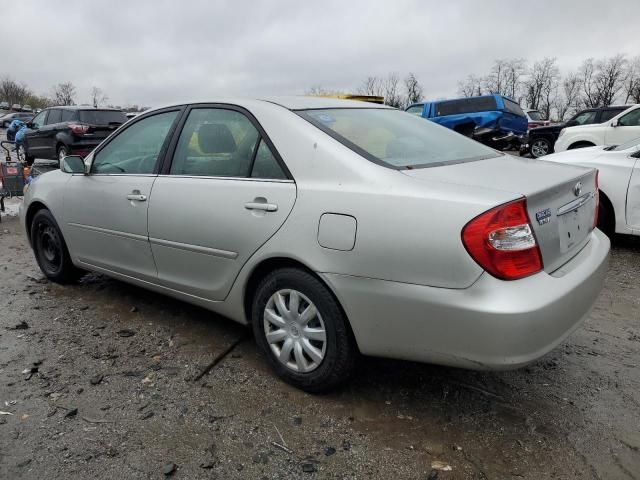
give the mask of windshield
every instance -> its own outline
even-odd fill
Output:
[[[626,150],[640,145],[640,137],[634,139],[624,143],[616,146],[611,150],[616,151]]]
[[[451,130],[419,117],[401,111],[389,109],[346,109],[323,109],[297,111],[301,116],[357,153],[374,162],[396,168],[428,167],[500,156],[498,152]]]
[[[116,123],[121,124],[125,123],[128,120],[122,111],[106,110],[79,110],[79,121],[93,125],[107,125]]]
[[[538,111],[529,111],[528,114],[529,117],[533,120],[539,121],[544,120],[543,115]]]

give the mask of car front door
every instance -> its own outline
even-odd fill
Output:
[[[82,263],[125,275],[155,282],[157,274],[148,239],[147,218],[149,200],[159,164],[167,145],[180,111],[176,109],[155,113],[141,119],[119,132],[86,160],[90,165],[90,172],[86,175],[72,175],[64,194],[64,218],[67,240],[72,254]]]
[[[640,108],[637,108],[610,122],[605,134],[605,144],[610,145],[620,145],[636,138],[640,137]]]
[[[248,112],[236,107],[225,105],[208,106],[200,105],[192,107],[183,121],[179,136],[175,137],[169,150],[172,154],[170,165],[166,165],[154,185],[149,207],[149,239],[158,270],[159,282],[164,286],[210,300],[221,300],[226,297],[239,271],[252,254],[272,236],[284,222],[292,208],[296,197],[296,187],[277,152],[258,123]]]
[[[25,148],[28,155],[37,158],[42,157],[42,147],[43,143],[41,130],[45,124],[48,110],[46,110],[41,112],[32,119],[30,128],[25,135]]]

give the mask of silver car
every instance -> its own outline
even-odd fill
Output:
[[[27,191],[20,216],[41,270],[53,281],[69,282],[88,269],[205,307],[253,328],[258,346],[279,377],[310,392],[331,389],[350,376],[359,353],[479,369],[516,368],[538,359],[570,334],[588,314],[604,282],[610,241],[595,227],[598,198],[597,170],[506,156],[441,126],[385,106],[331,99],[294,97],[265,100],[224,100],[214,103],[181,104],[145,112],[119,129],[84,160],[71,156],[64,159],[61,170],[39,176]]]

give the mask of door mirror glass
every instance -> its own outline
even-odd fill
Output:
[[[31,129],[35,128],[34,127],[33,123],[31,121],[27,121],[29,122],[26,122],[26,126]]]
[[[67,156],[62,159],[60,168],[63,172],[73,174],[84,174],[86,171],[84,160],[80,156],[73,155]]]

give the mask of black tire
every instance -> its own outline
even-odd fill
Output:
[[[63,284],[72,282],[78,279],[84,273],[73,265],[65,242],[61,232],[53,216],[50,211],[46,209],[42,209],[37,212],[34,217],[31,226],[31,242],[35,257],[40,268],[46,277],[52,281]]]
[[[530,143],[529,150],[532,158],[540,158],[551,153],[552,153],[552,146],[550,141],[545,138],[541,137],[537,138]]]
[[[60,144],[62,145],[59,145],[56,151],[57,155],[57,160],[61,161],[63,157],[68,156],[69,154],[69,149],[64,144]]]
[[[607,197],[604,197],[600,192],[600,198],[598,214],[598,218],[597,227],[604,233],[611,238],[615,232],[615,213],[611,204]]]
[[[327,287],[310,273],[297,268],[284,268],[275,271],[266,276],[257,287],[252,303],[252,325],[257,345],[275,372],[286,382],[308,392],[315,393],[330,391],[346,381],[353,372],[358,354],[354,339],[345,315],[340,306]],[[322,321],[326,335],[323,358],[313,370],[301,373],[280,362],[267,339],[265,328],[265,310],[269,301],[276,292],[295,290],[314,304],[319,315],[314,321]],[[291,352],[292,363],[296,361],[294,348]],[[304,299],[301,299],[299,310],[305,308]]]

